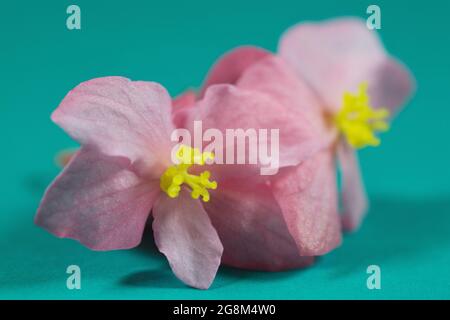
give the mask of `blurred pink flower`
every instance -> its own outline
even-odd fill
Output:
[[[304,79],[320,99],[319,109],[330,122],[330,127],[323,130],[335,135],[328,151],[333,157],[337,157],[341,168],[343,184],[342,192],[343,218],[344,229],[352,230],[359,226],[368,206],[366,194],[361,176],[357,157],[354,149],[370,145],[375,146],[379,144],[379,140],[374,134],[378,131],[385,131],[388,127],[387,120],[389,115],[397,113],[400,106],[404,104],[414,89],[414,81],[408,70],[400,63],[387,54],[375,31],[370,31],[362,20],[351,18],[346,18],[317,23],[302,23],[291,28],[282,36],[279,45],[279,56],[286,61],[299,78]]]

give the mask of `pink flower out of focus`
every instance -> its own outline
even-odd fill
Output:
[[[320,109],[324,116],[330,119],[331,125],[323,128],[324,135],[329,134],[335,135],[327,152],[338,159],[342,175],[342,190],[343,224],[345,229],[352,230],[358,227],[368,207],[368,203],[364,186],[361,176],[357,156],[354,150],[367,146],[376,146],[381,142],[373,133],[379,131],[385,131],[389,128],[387,121],[395,115],[411,95],[414,90],[414,81],[409,71],[399,62],[387,54],[376,32],[368,29],[364,21],[354,18],[343,18],[317,23],[303,23],[289,29],[282,37],[279,44],[279,56],[286,61],[298,77],[306,81],[316,94],[320,102]]]

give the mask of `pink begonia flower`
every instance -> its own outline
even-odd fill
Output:
[[[353,110],[344,107],[345,114],[331,112],[320,91],[298,70],[297,65],[283,55],[277,57],[264,50],[251,47],[242,47],[224,56],[212,69],[199,96],[190,91],[171,101],[165,89],[154,83],[134,82],[118,77],[95,79],[82,84],[70,92],[51,118],[83,145],[47,191],[39,209],[36,222],[58,236],[73,238],[96,250],[126,249],[139,244],[147,217],[152,211],[154,233],[157,246],[166,255],[175,274],[187,284],[201,288],[209,287],[220,263],[248,269],[279,270],[310,265],[316,256],[328,252],[341,243],[341,231],[335,170],[335,157],[337,152],[343,170],[344,182],[344,206],[347,210],[346,226],[356,226],[365,205],[365,198],[355,157],[339,138],[344,131],[349,144],[360,146],[362,142],[376,145],[376,137],[367,133],[361,142],[345,115]],[[203,203],[191,198],[196,190],[183,187],[173,193],[174,172],[181,170],[170,162],[171,145],[169,137],[174,128],[191,128],[195,120],[201,120],[205,129],[280,129],[280,172],[269,179],[256,178],[252,166],[232,165],[211,165],[209,175],[218,182],[219,188],[202,188],[202,196],[211,199]],[[373,81],[374,69],[368,68],[367,79],[370,97],[390,108],[409,91],[409,85],[390,91]],[[367,107],[367,96],[363,86],[358,96],[346,95],[346,101],[350,106]],[[335,63],[357,61],[350,54],[362,49],[357,46],[348,48],[349,57],[344,56]],[[384,62],[382,71],[396,70],[396,75],[404,75],[396,64]],[[372,129],[383,129],[383,113],[375,124]],[[345,75],[355,75],[355,70],[351,69]],[[330,55],[335,56],[336,48],[331,48]],[[357,133],[367,128],[359,125]],[[366,67],[362,61],[357,67]]]
[[[211,191],[211,200],[205,206],[224,246],[222,264],[242,268],[274,271],[306,266],[312,264],[316,255],[324,254],[339,245],[341,241],[340,224],[337,209],[336,182],[325,175],[323,180],[317,173],[323,169],[334,170],[330,159],[320,153],[309,160],[310,156],[329,145],[329,138],[321,134],[322,118],[318,111],[318,102],[308,86],[302,83],[283,61],[265,50],[253,47],[240,47],[222,56],[211,70],[198,96],[189,91],[176,99],[174,115],[180,125],[192,128],[193,121],[201,119],[204,129],[213,128],[223,130],[233,128],[249,129],[250,128],[280,129],[280,167],[296,167],[303,162],[300,178],[295,177],[279,190],[279,194],[288,195],[298,194],[304,203],[294,211],[284,208],[283,200],[279,202],[269,181],[261,181],[258,186],[230,181],[234,188]],[[241,171],[231,166],[232,173],[226,172],[229,176],[245,176],[251,170]],[[228,203],[227,215],[214,206],[218,203]],[[261,103],[250,103],[249,99],[255,101],[257,96]],[[230,166],[216,170],[217,175]],[[258,75],[260,69],[266,70],[266,74]],[[319,195],[315,195],[315,190],[324,191]]]
[[[358,227],[368,207],[368,203],[355,150],[367,146],[377,146],[380,142],[375,133],[379,131],[386,131],[388,127],[387,119],[395,114],[411,95],[414,89],[414,81],[408,70],[399,62],[387,54],[375,31],[370,31],[366,26],[364,21],[354,18],[346,18],[317,23],[303,23],[290,28],[282,37],[279,44],[279,56],[285,60],[300,78],[305,80],[321,100],[319,108],[330,123],[329,132],[335,134],[334,143],[330,146],[329,153],[338,158],[342,174],[343,186],[342,190],[343,224],[345,229],[352,230]]]
[[[209,165],[210,171],[201,171],[207,154],[200,154],[201,161],[193,157],[191,161],[175,165],[171,162],[172,143],[169,137],[174,129],[171,98],[163,87],[156,83],[133,81],[119,77],[105,77],[81,83],[67,95],[52,115],[52,120],[82,145],[60,174],[46,191],[35,219],[37,224],[59,237],[72,238],[95,250],[110,250],[131,248],[139,245],[149,213],[153,215],[153,229],[156,245],[166,256],[175,275],[190,286],[205,289],[212,283],[222,258],[223,244],[228,247],[223,257],[224,263],[245,268],[275,270],[310,265],[314,257],[302,257],[287,229],[268,186],[260,178],[249,175],[242,179],[232,172],[241,170],[239,165],[231,165],[231,170],[220,170],[220,165]],[[286,146],[283,161],[297,163],[319,148],[314,132],[308,123],[294,118],[275,101],[269,97],[227,85],[209,87],[204,99],[198,101],[205,110],[220,110],[219,106],[233,108],[227,113],[215,112],[204,115],[205,120],[221,124],[219,128],[234,128],[232,111],[263,109],[268,115],[253,124],[270,127],[286,126],[288,134],[280,134],[280,143]],[[217,231],[234,237],[219,238]],[[181,105],[189,105],[192,98],[187,97]],[[228,221],[240,221],[239,229]],[[188,117],[198,108],[191,107]],[[241,111],[242,116],[248,116],[248,111]],[[189,153],[199,151],[188,147]],[[191,173],[187,171],[195,163]],[[209,217],[214,217],[213,225]]]
[[[219,238],[200,200],[191,198],[188,188],[182,186],[175,200],[162,191],[163,177],[169,168],[176,170],[170,159],[172,145],[169,137],[174,129],[171,117],[171,100],[166,90],[157,83],[132,81],[119,77],[105,77],[84,82],[71,91],[52,115],[52,120],[83,145],[47,190],[38,210],[36,223],[57,236],[75,239],[94,250],[108,250],[132,248],[140,243],[145,224],[151,210],[154,218],[153,225],[155,241],[160,251],[165,254],[175,274],[184,282],[198,288],[208,288],[214,278],[221,259],[223,248]],[[215,187],[208,177],[200,177],[197,183],[202,191]]]
[[[244,129],[266,127],[280,129],[280,136],[288,135],[292,138],[280,141],[281,158],[280,171],[265,184],[267,201],[272,203],[269,212],[264,216],[271,217],[271,221],[261,219],[261,214],[253,210],[237,215],[223,216],[209,212],[214,225],[220,225],[217,229],[224,246],[224,262],[239,267],[256,268],[250,259],[247,264],[243,264],[246,254],[264,252],[264,247],[271,243],[271,250],[267,252],[268,259],[276,256],[277,248],[287,248],[274,240],[282,236],[286,228],[296,247],[297,254],[293,251],[278,263],[269,261],[263,265],[259,262],[258,269],[277,270],[298,267],[296,255],[311,257],[324,254],[341,244],[341,226],[338,210],[337,187],[335,179],[333,157],[327,150],[333,135],[328,133],[325,122],[320,111],[320,103],[308,85],[301,81],[283,60],[264,50],[254,47],[240,47],[223,56],[212,69],[202,91],[203,97],[192,110],[186,121],[188,127],[193,120],[202,119],[204,128],[223,128],[225,124]],[[252,250],[253,245],[247,245],[235,236],[241,234],[251,226],[246,238],[256,240],[258,224],[262,226],[271,225],[273,232],[263,234],[267,244],[260,243],[257,250]],[[250,108],[238,108],[245,97],[245,93],[263,97],[269,101],[277,101],[278,108],[270,107],[270,113],[264,105],[255,105]],[[313,135],[314,147],[310,148],[304,143],[298,149],[299,142],[306,141],[297,131],[306,128]],[[224,195],[216,190],[211,192],[211,199]],[[291,120],[273,121],[286,113]],[[254,221],[257,225],[249,225],[242,217]],[[296,126],[287,125],[293,119],[298,122]],[[217,111],[221,109],[221,117],[213,117]],[[309,157],[303,153],[307,149]]]

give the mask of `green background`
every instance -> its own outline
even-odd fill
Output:
[[[450,1],[338,1],[332,0],[220,1],[108,1],[76,0],[82,11],[82,30],[68,31],[65,24],[68,1],[3,1],[0,5],[0,117],[1,160],[0,179],[0,298],[149,298],[283,298],[287,299],[310,298],[369,298],[450,298],[450,158],[448,134],[450,123],[450,35]],[[316,20],[347,15],[366,17],[366,7],[373,2],[382,9],[382,37],[388,50],[407,64],[416,76],[418,89],[415,97],[396,121],[391,131],[383,136],[382,146],[361,152],[362,166],[372,202],[371,210],[362,228],[356,233],[346,236],[342,247],[319,259],[315,266],[309,269],[275,273],[251,272],[222,267],[209,291],[201,291],[186,287],[173,276],[164,257],[156,251],[148,236],[140,247],[133,250],[100,253],[90,251],[72,240],[58,239],[33,225],[33,217],[44,190],[58,172],[52,158],[59,150],[75,144],[48,117],[69,90],[82,81],[101,76],[120,75],[135,79],[161,82],[174,96],[188,87],[199,87],[209,67],[220,54],[238,45],[253,44],[275,50],[279,35],[289,26],[303,20]],[[71,264],[80,265],[82,272],[82,290],[66,290],[66,267]],[[366,268],[372,264],[380,265],[382,273],[382,290],[368,290]]]

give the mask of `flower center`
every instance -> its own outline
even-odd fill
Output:
[[[177,151],[176,156],[180,163],[169,167],[163,174],[160,179],[160,187],[169,197],[176,198],[179,194],[182,184],[186,184],[192,190],[191,195],[193,199],[198,199],[201,195],[203,202],[208,202],[210,198],[208,189],[217,189],[217,182],[209,180],[210,176],[210,172],[206,170],[197,175],[191,174],[187,171],[193,164],[203,166],[208,159],[213,160],[214,158],[214,154],[210,152],[205,152],[201,153],[199,149],[181,145]]]
[[[343,104],[340,110],[335,117],[335,123],[340,132],[345,136],[348,143],[353,147],[357,149],[367,146],[377,146],[380,144],[380,140],[375,135],[375,133],[387,131],[389,126],[386,120],[389,116],[389,110],[385,108],[380,108],[374,109],[370,104],[369,97],[367,93],[367,84],[364,83],[359,86],[359,92],[355,95],[345,91],[343,98]]]

